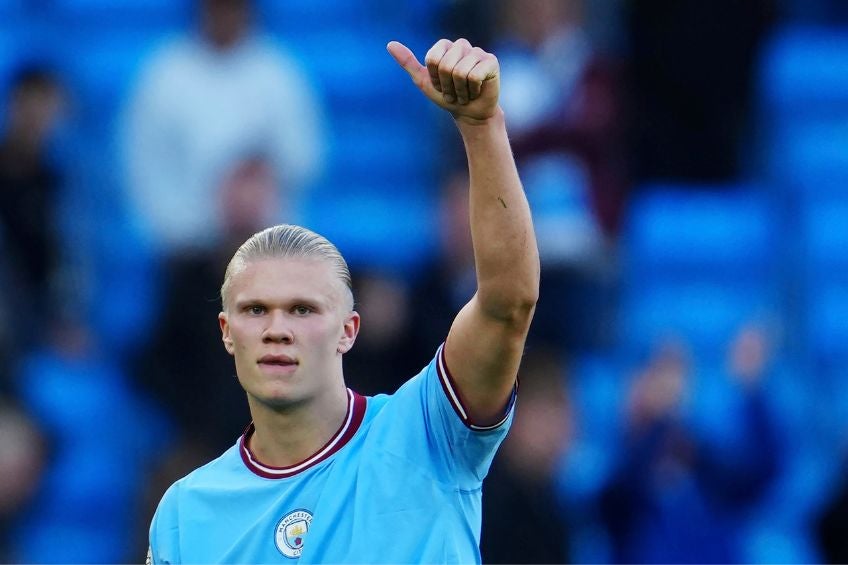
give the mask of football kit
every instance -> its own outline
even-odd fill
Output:
[[[308,459],[289,467],[270,467],[257,460],[247,445],[253,431],[252,424],[236,444],[218,458],[171,485],[161,501],[150,527],[150,560],[155,564],[202,563],[480,563],[481,485],[495,453],[511,425],[515,392],[500,423],[479,427],[469,420],[444,361],[443,345],[429,365],[392,395],[361,396],[349,390],[345,422],[328,442]]]

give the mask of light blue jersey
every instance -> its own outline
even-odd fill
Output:
[[[216,459],[172,485],[160,503],[150,529],[151,558],[154,563],[480,563],[479,543],[481,522],[481,486],[495,452],[508,431],[515,395],[502,422],[483,428],[469,421],[445,365],[442,345],[431,364],[393,394],[365,398],[348,390],[349,404],[345,422],[325,446],[305,461],[287,468],[272,468],[257,461],[245,442],[254,429],[249,428],[235,446]]]

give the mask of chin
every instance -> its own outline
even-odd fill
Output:
[[[259,391],[255,394],[249,393],[255,400],[261,404],[274,410],[286,410],[294,408],[304,404],[309,400],[309,396],[300,391],[296,391],[289,387],[272,386],[272,390],[265,390]]]

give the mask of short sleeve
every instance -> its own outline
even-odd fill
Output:
[[[386,443],[386,449],[430,470],[438,480],[455,485],[464,490],[475,490],[480,488],[498,448],[505,437],[511,424],[516,395],[515,391],[504,409],[504,416],[500,422],[490,426],[480,426],[470,420],[458,394],[448,368],[445,364],[442,344],[434,358],[422,372],[403,385],[387,402],[380,415],[393,423],[391,431],[385,431],[383,439]]]

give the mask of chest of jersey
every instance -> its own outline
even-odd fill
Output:
[[[467,526],[468,517],[479,514],[480,491],[465,492],[443,482],[415,463],[385,450],[369,450],[366,442],[354,441],[333,459],[293,477],[278,479],[267,479],[252,474],[242,467],[227,483],[197,484],[181,496],[179,517],[180,559],[183,563],[290,563],[335,562],[384,563],[404,561],[412,554],[428,561],[459,562],[466,551],[474,549],[473,542],[480,534]],[[457,540],[472,540],[471,544],[456,544]]]

